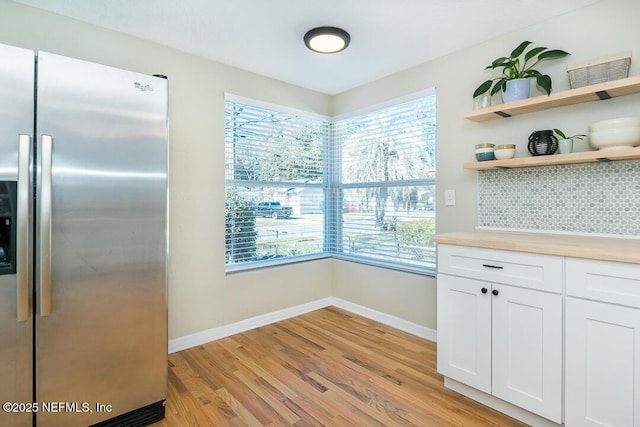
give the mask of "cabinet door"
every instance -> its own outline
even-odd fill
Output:
[[[437,279],[438,291],[437,295],[438,319],[438,372],[446,376],[487,393],[491,393],[491,301],[490,284],[476,280],[451,276],[444,274],[438,274]]]
[[[584,427],[589,426],[640,426],[640,310],[603,303],[589,301],[568,297],[566,303],[566,374],[565,421],[567,427],[574,426]]]
[[[493,335],[492,340],[492,389],[493,395],[560,424],[562,417],[562,296],[504,285],[494,284],[492,290]]]

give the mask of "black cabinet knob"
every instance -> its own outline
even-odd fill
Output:
[[[488,292],[488,289],[484,287],[481,289],[481,291],[484,295],[485,294]]]
[[[495,290],[492,290],[492,294],[495,296],[496,296],[500,293],[499,292],[497,289],[493,289]]]

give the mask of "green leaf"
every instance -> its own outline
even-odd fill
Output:
[[[566,135],[559,129],[555,128],[552,130],[559,136],[563,139],[567,139]]]
[[[523,53],[527,46],[528,46],[533,42],[527,41],[523,41],[517,48],[513,50],[510,56],[512,58],[516,58],[520,56]]]
[[[543,88],[547,94],[548,95],[550,95],[552,86],[552,84],[550,76],[546,75],[541,75],[536,78],[537,84]]]
[[[500,78],[495,84],[492,89],[490,93],[492,95],[494,95],[501,90],[505,91],[507,78]]]
[[[523,73],[523,77],[537,77],[542,75],[539,71],[535,70],[527,70]]]
[[[540,54],[538,58],[540,60],[544,59],[557,58],[563,57],[569,55],[569,53],[562,50],[550,50]]]
[[[537,47],[533,49],[526,53],[525,58],[525,63],[536,56],[537,55],[547,49],[546,47]]]
[[[520,69],[520,59],[515,59],[510,65],[510,67],[504,69],[508,71],[508,76],[512,79],[520,78],[522,77]]]
[[[504,57],[500,57],[500,58],[495,59],[490,66],[486,67],[489,68],[495,68],[501,66],[502,66],[509,61],[509,58]]]
[[[474,98],[485,93],[486,92],[491,88],[492,80],[488,80],[483,83],[474,91],[473,96]]]

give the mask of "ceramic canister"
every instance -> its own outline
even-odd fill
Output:
[[[485,161],[494,159],[494,149],[495,145],[490,143],[484,143],[475,145],[475,156],[477,161]]]

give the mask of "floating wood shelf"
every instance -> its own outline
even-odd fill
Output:
[[[615,97],[633,94],[640,93],[640,75],[622,79],[568,90],[526,99],[470,111],[465,114],[464,118],[472,121],[479,122],[508,117],[564,106],[599,100],[609,99]]]
[[[626,148],[612,149],[565,154],[561,154],[547,155],[488,161],[467,163],[463,164],[465,169],[478,170],[487,170],[547,166],[555,165],[584,163],[636,159],[640,159],[640,147],[634,147],[632,148]]]

